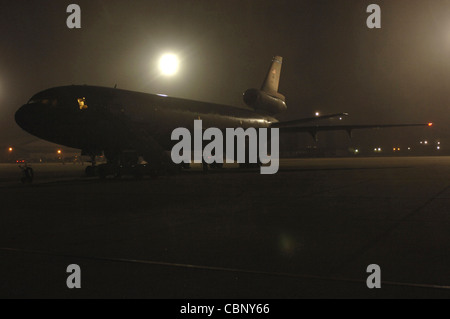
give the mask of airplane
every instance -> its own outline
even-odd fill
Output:
[[[165,96],[97,86],[79,85],[63,86],[45,90],[32,96],[28,103],[19,108],[15,115],[15,121],[25,131],[40,138],[54,143],[81,150],[83,155],[89,155],[92,159],[92,165],[86,169],[86,175],[93,176],[97,171],[101,178],[111,174],[119,175],[121,168],[134,166],[136,175],[141,175],[143,166],[138,164],[138,158],[142,157],[150,166],[153,173],[171,166],[172,162],[168,153],[175,143],[170,137],[174,128],[183,127],[192,131],[194,120],[202,119],[203,128],[214,127],[221,129],[241,127],[245,129],[250,128],[279,128],[281,132],[307,132],[317,139],[317,132],[343,130],[351,136],[352,130],[359,129],[416,126],[432,126],[432,123],[420,124],[335,125],[315,125],[303,126],[303,124],[321,120],[347,116],[346,112],[312,117],[283,122],[278,121],[275,116],[287,109],[285,97],[278,92],[282,63],[284,59],[280,56],[274,56],[261,89],[249,89],[242,95],[247,108],[237,107]],[[96,166],[95,157],[103,153],[108,163]],[[203,162],[203,168],[207,169],[207,164]]]

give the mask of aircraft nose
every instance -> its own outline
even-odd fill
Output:
[[[19,108],[15,114],[15,120],[18,125],[23,129],[28,131],[31,127],[33,123],[32,121],[33,117],[33,112],[31,105],[26,104]]]
[[[18,125],[23,129],[28,132],[33,134],[37,130],[42,130],[46,126],[44,122],[47,112],[45,112],[45,108],[43,105],[33,104],[26,104],[21,107],[16,111],[15,116],[15,120]]]

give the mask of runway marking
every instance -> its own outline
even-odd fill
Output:
[[[344,267],[348,263],[362,255],[367,251],[371,249],[387,236],[400,225],[405,222],[411,217],[417,214],[436,199],[446,192],[450,189],[450,185],[447,185],[440,191],[427,200],[421,205],[413,210],[401,219],[399,220],[375,238],[370,242],[358,250],[349,257],[334,268],[329,272],[334,272],[338,271]]]
[[[302,279],[313,279],[327,281],[333,281],[355,283],[362,283],[365,287],[366,283],[366,279],[363,280],[340,277],[325,276],[302,274],[298,274],[278,272],[274,272],[233,268],[198,265],[147,260],[105,257],[72,255],[47,251],[30,250],[15,248],[10,248],[0,247],[0,251],[14,252],[18,253],[29,254],[44,255],[69,258],[111,262],[149,265],[201,270],[234,273],[239,273],[257,275],[284,277]],[[429,289],[450,290],[450,286],[430,284],[410,283],[390,281],[381,281],[381,285]]]

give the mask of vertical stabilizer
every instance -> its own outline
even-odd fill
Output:
[[[279,84],[281,69],[282,64],[282,60],[283,58],[279,56],[275,56],[272,61],[272,63],[265,80],[261,88],[262,91],[272,95],[277,95]]]
[[[287,109],[284,96],[278,92],[282,61],[282,57],[276,55],[272,60],[272,62],[263,84],[261,90],[255,89],[249,89],[244,93],[243,98],[244,102],[250,107],[263,114],[268,114],[272,115],[280,113]]]

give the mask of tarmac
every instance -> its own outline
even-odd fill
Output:
[[[83,176],[84,166],[69,164],[34,164],[35,179],[32,184],[22,184],[18,165],[0,164],[0,298],[63,298],[242,299],[361,298],[450,298],[450,157],[374,157],[369,158],[301,159],[282,160],[279,172],[274,175],[261,175],[258,170],[240,170],[234,167],[227,167],[204,174],[197,165],[180,174],[137,180],[131,177],[103,181]],[[66,282],[68,277],[67,266],[77,264],[81,270],[81,289],[68,289]],[[369,288],[367,267],[374,264],[380,267],[381,288]]]

